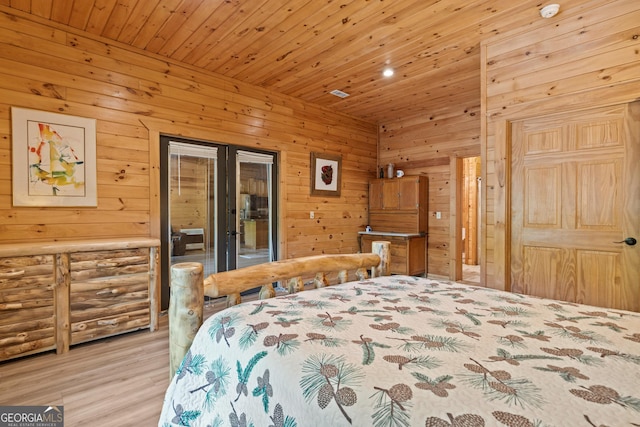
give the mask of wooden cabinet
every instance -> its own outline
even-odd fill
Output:
[[[391,257],[390,270],[391,274],[419,275],[426,273],[426,237],[423,235],[391,235],[387,233],[376,234],[374,231],[370,233],[361,233],[361,252],[371,252],[373,241],[390,241],[390,247]]]
[[[382,240],[391,242],[391,273],[413,275],[426,274],[426,247],[428,188],[428,182],[426,176],[406,176],[401,178],[375,179],[369,182],[369,223],[373,231],[366,233],[361,233],[361,251],[366,252],[371,251],[371,242],[375,240]]]
[[[426,233],[427,227],[428,184],[426,176],[407,176],[402,178],[376,179],[371,181],[369,187],[369,225],[376,231],[384,231],[404,233]]]
[[[157,239],[136,238],[102,241],[39,242],[33,245],[26,244],[0,245],[0,361],[53,349],[60,353],[68,351],[71,345],[143,328],[157,329],[159,313],[158,248],[160,243]]]
[[[258,219],[254,220],[244,220],[244,242],[246,247],[252,249],[262,249],[268,247],[269,239],[269,224],[267,219]]]

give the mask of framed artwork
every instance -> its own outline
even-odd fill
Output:
[[[96,120],[48,112],[12,107],[12,158],[13,206],[56,207],[97,206],[96,173]]]
[[[316,196],[340,196],[341,186],[341,156],[331,155],[311,152],[311,195]]]

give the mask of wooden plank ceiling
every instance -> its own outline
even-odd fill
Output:
[[[451,107],[458,111],[479,107],[480,91],[480,40],[494,34],[530,26],[541,20],[539,10],[545,4],[538,0],[195,0],[0,0],[0,4],[165,57],[321,105],[376,123],[425,114]],[[384,79],[381,74],[386,65],[395,68],[395,76]],[[342,99],[328,93],[335,89],[350,93],[349,97]],[[586,4],[588,0],[565,0],[564,4]]]

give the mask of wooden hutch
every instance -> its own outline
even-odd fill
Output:
[[[372,230],[359,233],[362,252],[371,252],[372,241],[383,240],[391,242],[391,274],[399,274],[418,275],[427,273],[427,220],[428,184],[426,176],[406,176],[399,178],[383,178],[371,180],[369,184],[369,224]]]

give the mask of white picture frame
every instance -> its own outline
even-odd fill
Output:
[[[342,161],[341,156],[312,152],[310,157],[311,169],[311,187],[310,194],[313,196],[320,196],[339,197],[341,193],[342,167]]]
[[[84,206],[93,207],[97,206],[96,130],[96,119],[87,118],[22,108],[12,107],[12,197],[14,206],[53,207],[77,207]]]

